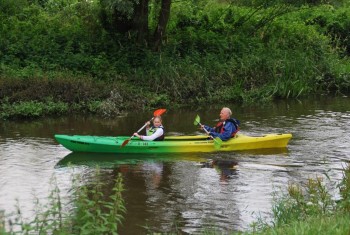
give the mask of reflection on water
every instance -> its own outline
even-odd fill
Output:
[[[222,159],[216,159],[214,160],[210,160],[206,162],[202,162],[202,168],[213,168],[217,171],[220,176],[220,181],[223,182],[228,182],[228,180],[232,178],[232,177],[238,173],[236,172],[237,168],[238,162],[234,160]]]
[[[146,234],[146,227],[155,232],[166,232],[175,231],[175,227],[182,233],[197,233],[214,225],[221,232],[244,230],[259,216],[270,217],[272,193],[276,190],[283,189],[291,182],[305,182],[308,178],[327,174],[331,180],[326,182],[334,196],[337,197],[336,183],[341,179],[343,166],[350,161],[350,128],[350,99],[345,97],[289,102],[281,102],[271,105],[259,107],[238,107],[231,105],[235,117],[242,121],[242,133],[250,135],[260,135],[268,133],[292,133],[293,137],[287,149],[268,149],[249,151],[191,154],[174,154],[152,155],[128,154],[122,155],[110,154],[72,153],[56,143],[53,134],[124,135],[129,136],[149,119],[149,112],[107,120],[90,117],[74,117],[28,121],[0,122],[0,209],[9,213],[14,211],[15,198],[18,198],[25,214],[30,215],[33,205],[33,193],[45,202],[50,190],[50,178],[55,175],[61,191],[63,201],[67,202],[71,191],[71,174],[83,174],[83,183],[88,183],[93,176],[95,167],[99,165],[102,174],[108,184],[103,193],[108,195],[112,186],[112,180],[119,172],[123,175],[126,190],[123,194],[126,203],[127,213],[119,234]],[[205,124],[213,125],[217,119],[221,106],[212,106],[196,110],[186,109],[166,113],[163,118],[167,133],[188,134],[200,133],[193,125],[194,118],[198,113]]]
[[[160,154],[156,155],[148,154],[144,155],[138,154],[112,154],[90,153],[75,153],[71,152],[63,158],[57,163],[56,167],[64,167],[70,165],[79,165],[94,166],[98,165],[103,168],[114,168],[119,165],[126,165],[124,164],[133,165],[141,163],[139,162],[143,162],[166,161],[166,162],[173,161],[199,161],[205,159],[201,155],[190,153],[192,154]]]

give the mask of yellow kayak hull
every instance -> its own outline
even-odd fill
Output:
[[[190,136],[167,136],[164,141],[143,141],[137,138],[131,139],[128,144],[122,147],[122,143],[130,137],[123,136],[115,137],[101,136],[90,136],[68,135],[55,135],[56,140],[66,148],[74,152],[116,153],[180,153],[203,152],[231,151],[279,148],[286,148],[289,141],[292,137],[292,134],[268,134],[261,136],[249,136],[242,134],[237,134],[235,137],[227,141],[223,141],[217,149],[213,140],[204,135]]]

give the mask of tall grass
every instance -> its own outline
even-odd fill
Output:
[[[11,216],[8,227],[5,227],[5,222],[6,216],[1,214],[0,219],[0,234],[59,234],[63,235],[74,234],[118,234],[118,226],[122,223],[123,215],[126,211],[122,194],[124,188],[122,176],[119,174],[114,181],[112,192],[107,197],[103,193],[103,189],[106,185],[106,181],[102,179],[99,168],[97,168],[92,182],[87,185],[81,185],[80,181],[80,176],[74,176],[72,180],[74,196],[70,203],[72,208],[70,211],[63,209],[64,207],[60,194],[60,190],[54,177],[51,183],[53,187],[48,197],[48,202],[44,205],[36,198],[34,202],[35,207],[33,219],[24,218],[19,202],[17,204],[15,214]]]
[[[337,185],[340,191],[341,199],[336,201],[330,194],[325,185],[323,178],[309,179],[304,186],[297,184],[290,184],[286,194],[280,194],[275,197],[272,210],[273,216],[272,221],[260,220],[252,225],[254,230],[254,234],[338,234],[350,234],[350,225],[349,221],[350,217],[349,211],[350,181],[350,166],[344,169],[343,180]]]
[[[254,233],[255,234],[259,234],[270,235],[274,234],[297,235],[330,235],[328,234],[337,235],[345,235],[349,234],[350,230],[350,225],[349,221],[350,217],[349,214],[337,213],[331,216],[319,216],[315,215],[307,218],[303,220],[295,220],[291,221],[288,225],[276,227],[262,231]]]

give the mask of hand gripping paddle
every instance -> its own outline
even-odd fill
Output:
[[[152,121],[156,116],[160,116],[167,111],[165,110],[167,109],[158,109],[154,111],[152,119],[149,120]],[[133,134],[129,139],[126,140],[122,143],[121,148],[128,144],[128,142],[133,138]],[[136,132],[138,133],[145,128],[147,124],[145,124]]]
[[[214,145],[215,149],[218,149],[216,150],[220,149],[222,142],[222,140],[218,137],[214,138],[210,135],[209,131],[208,131],[204,128],[203,128],[206,133],[210,136],[210,138],[214,140]],[[201,122],[200,124],[200,119],[199,115],[197,115],[194,121],[194,125],[198,125],[202,126]]]

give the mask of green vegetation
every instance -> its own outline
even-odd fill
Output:
[[[5,231],[5,214],[0,210],[0,234],[13,234],[16,232],[22,234],[30,234],[34,233],[45,234],[117,234],[118,226],[122,221],[125,210],[122,194],[124,190],[121,174],[115,179],[113,189],[108,193],[109,197],[104,195],[106,182],[101,179],[98,167],[93,182],[88,185],[80,186],[80,181],[79,177],[73,178],[73,186],[74,198],[73,203],[74,209],[69,212],[64,212],[57,183],[53,182],[54,187],[49,196],[49,203],[45,206],[41,205],[38,201],[35,202],[36,208],[34,219],[30,222],[24,222],[19,205],[17,209],[16,219],[11,224],[10,231]],[[304,186],[294,183],[289,185],[286,194],[281,191],[276,193],[273,204],[272,212],[273,216],[272,221],[265,221],[261,219],[252,224],[253,231],[249,232],[234,232],[231,234],[285,234],[289,235],[310,234],[328,234],[345,235],[350,233],[350,226],[349,222],[350,216],[350,164],[344,171],[343,180],[336,186],[339,190],[341,198],[337,201],[331,196],[324,182],[323,178],[309,179]],[[213,226],[205,230],[202,234],[222,234]],[[174,234],[181,233],[176,226]],[[19,230],[15,230],[15,226],[19,226]],[[152,230],[147,232],[152,235]]]
[[[102,191],[108,190],[106,182],[101,176],[99,168],[97,168],[92,182],[87,185],[80,186],[81,182],[80,176],[76,177],[72,180],[74,193],[72,201],[69,203],[74,207],[69,211],[64,211],[60,195],[60,191],[54,177],[52,183],[53,187],[48,199],[48,203],[44,205],[40,203],[38,199],[35,200],[35,210],[34,218],[28,222],[23,216],[18,202],[17,213],[14,215],[15,219],[9,223],[10,227],[5,230],[5,216],[0,217],[0,234],[67,234],[117,234],[118,225],[121,224],[125,210],[124,201],[121,194],[124,190],[123,180],[120,174],[114,180],[113,188],[108,193],[109,197],[106,197]]]
[[[273,212],[273,219],[271,223],[261,220],[253,225],[256,234],[340,234],[349,234],[350,230],[350,226],[349,222],[350,216],[349,212],[350,206],[350,165],[345,169],[342,181],[337,185],[340,192],[341,199],[336,201],[330,195],[324,183],[322,178],[309,179],[303,188],[298,184],[289,184],[287,194],[276,197],[274,201]]]
[[[312,235],[326,235],[330,234],[339,235],[344,235],[349,234],[350,228],[349,221],[350,217],[348,213],[342,214],[344,213],[337,213],[330,217],[324,216],[323,217],[315,215],[311,217],[304,220],[297,221],[296,219],[289,224],[284,226],[276,227],[260,232],[256,232],[255,234],[262,234],[266,235],[273,234],[299,235],[302,234],[307,235],[311,234]]]
[[[347,1],[323,0],[278,1],[262,0],[219,1],[211,0],[197,1],[145,0],[135,1],[99,0],[88,1],[80,0],[0,0],[0,18],[2,23],[0,29],[0,119],[21,118],[48,115],[61,115],[71,111],[88,112],[105,115],[114,115],[130,109],[154,108],[158,106],[199,104],[219,102],[238,102],[242,103],[261,102],[284,98],[293,98],[323,93],[336,94],[348,94],[350,90],[350,34],[350,6]]]

